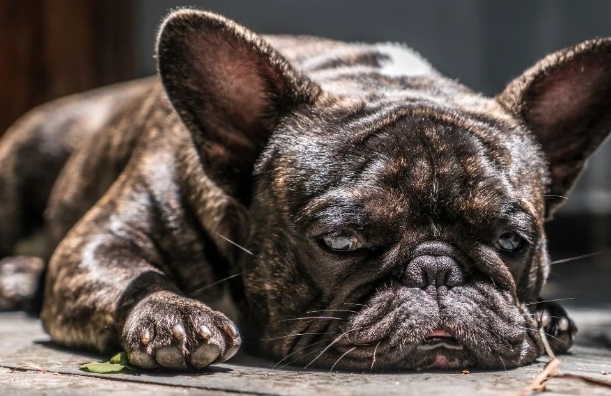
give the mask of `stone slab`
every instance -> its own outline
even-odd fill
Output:
[[[143,372],[136,374],[108,374],[104,375],[88,373],[79,370],[79,364],[97,360],[107,360],[108,357],[59,348],[53,344],[42,330],[39,320],[17,313],[2,313],[0,317],[0,394],[17,395],[50,394],[135,394],[207,394],[286,395],[303,396],[327,394],[342,395],[408,395],[413,394],[436,395],[504,395],[519,392],[541,371],[547,359],[543,357],[533,365],[505,371],[471,371],[467,374],[458,371],[434,371],[385,374],[332,372],[288,367],[280,369],[274,368],[275,362],[255,358],[242,354],[228,362],[200,372]],[[611,382],[611,309],[600,308],[595,310],[580,310],[570,312],[581,328],[581,335],[571,354],[562,356],[561,373],[579,374]],[[589,385],[580,381],[555,378],[548,382],[546,395],[611,395],[611,388]]]

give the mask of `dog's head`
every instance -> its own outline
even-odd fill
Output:
[[[550,55],[515,80],[496,99],[484,98],[435,73],[392,80],[369,69],[368,74],[336,79],[296,70],[264,39],[221,17],[199,11],[179,11],[166,19],[159,37],[159,70],[169,98],[191,132],[208,176],[249,215],[248,231],[232,235],[253,254],[239,253],[247,312],[264,351],[285,362],[350,369],[394,369],[461,366],[512,367],[532,362],[543,350],[529,304],[536,301],[549,269],[543,225],[570,189],[587,159],[611,129],[611,39],[592,40]]]

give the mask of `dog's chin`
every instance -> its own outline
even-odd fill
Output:
[[[488,369],[505,369],[521,366],[532,362],[542,353],[542,344],[534,321],[528,311],[514,302],[509,292],[503,292],[484,282],[473,282],[467,285],[451,289],[425,290],[409,288],[396,283],[378,290],[360,305],[361,309],[342,320],[326,321],[323,329],[319,322],[295,331],[303,335],[282,354],[291,357],[290,362],[298,365],[338,370],[367,371],[462,369],[472,367]]]
[[[357,347],[353,345],[338,345],[328,349],[321,355],[322,351],[318,351],[314,354],[299,354],[300,358],[295,358],[292,364],[326,369],[350,371],[379,371],[436,370],[457,369],[471,367],[475,364],[472,357],[464,348],[448,348],[440,345],[431,350],[427,344],[406,346],[401,348],[392,348],[380,343],[375,345]]]

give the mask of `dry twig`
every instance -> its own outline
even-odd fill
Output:
[[[550,357],[550,359],[541,372],[528,386],[518,393],[511,394],[505,396],[528,396],[538,392],[542,392],[546,390],[545,385],[548,380],[552,378],[558,378],[575,380],[579,380],[591,384],[611,388],[611,382],[577,374],[559,374],[559,371],[561,363],[559,359],[557,359],[549,344],[547,337],[543,328],[540,328],[540,333],[547,353]]]

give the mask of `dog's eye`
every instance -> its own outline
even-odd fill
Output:
[[[525,241],[520,235],[514,232],[506,232],[501,235],[498,239],[497,244],[497,248],[503,251],[510,252],[516,252],[520,251],[524,247]]]
[[[322,238],[326,246],[330,249],[334,251],[343,252],[347,252],[354,251],[363,247],[362,243],[354,236],[342,235],[337,236],[327,236]]]

